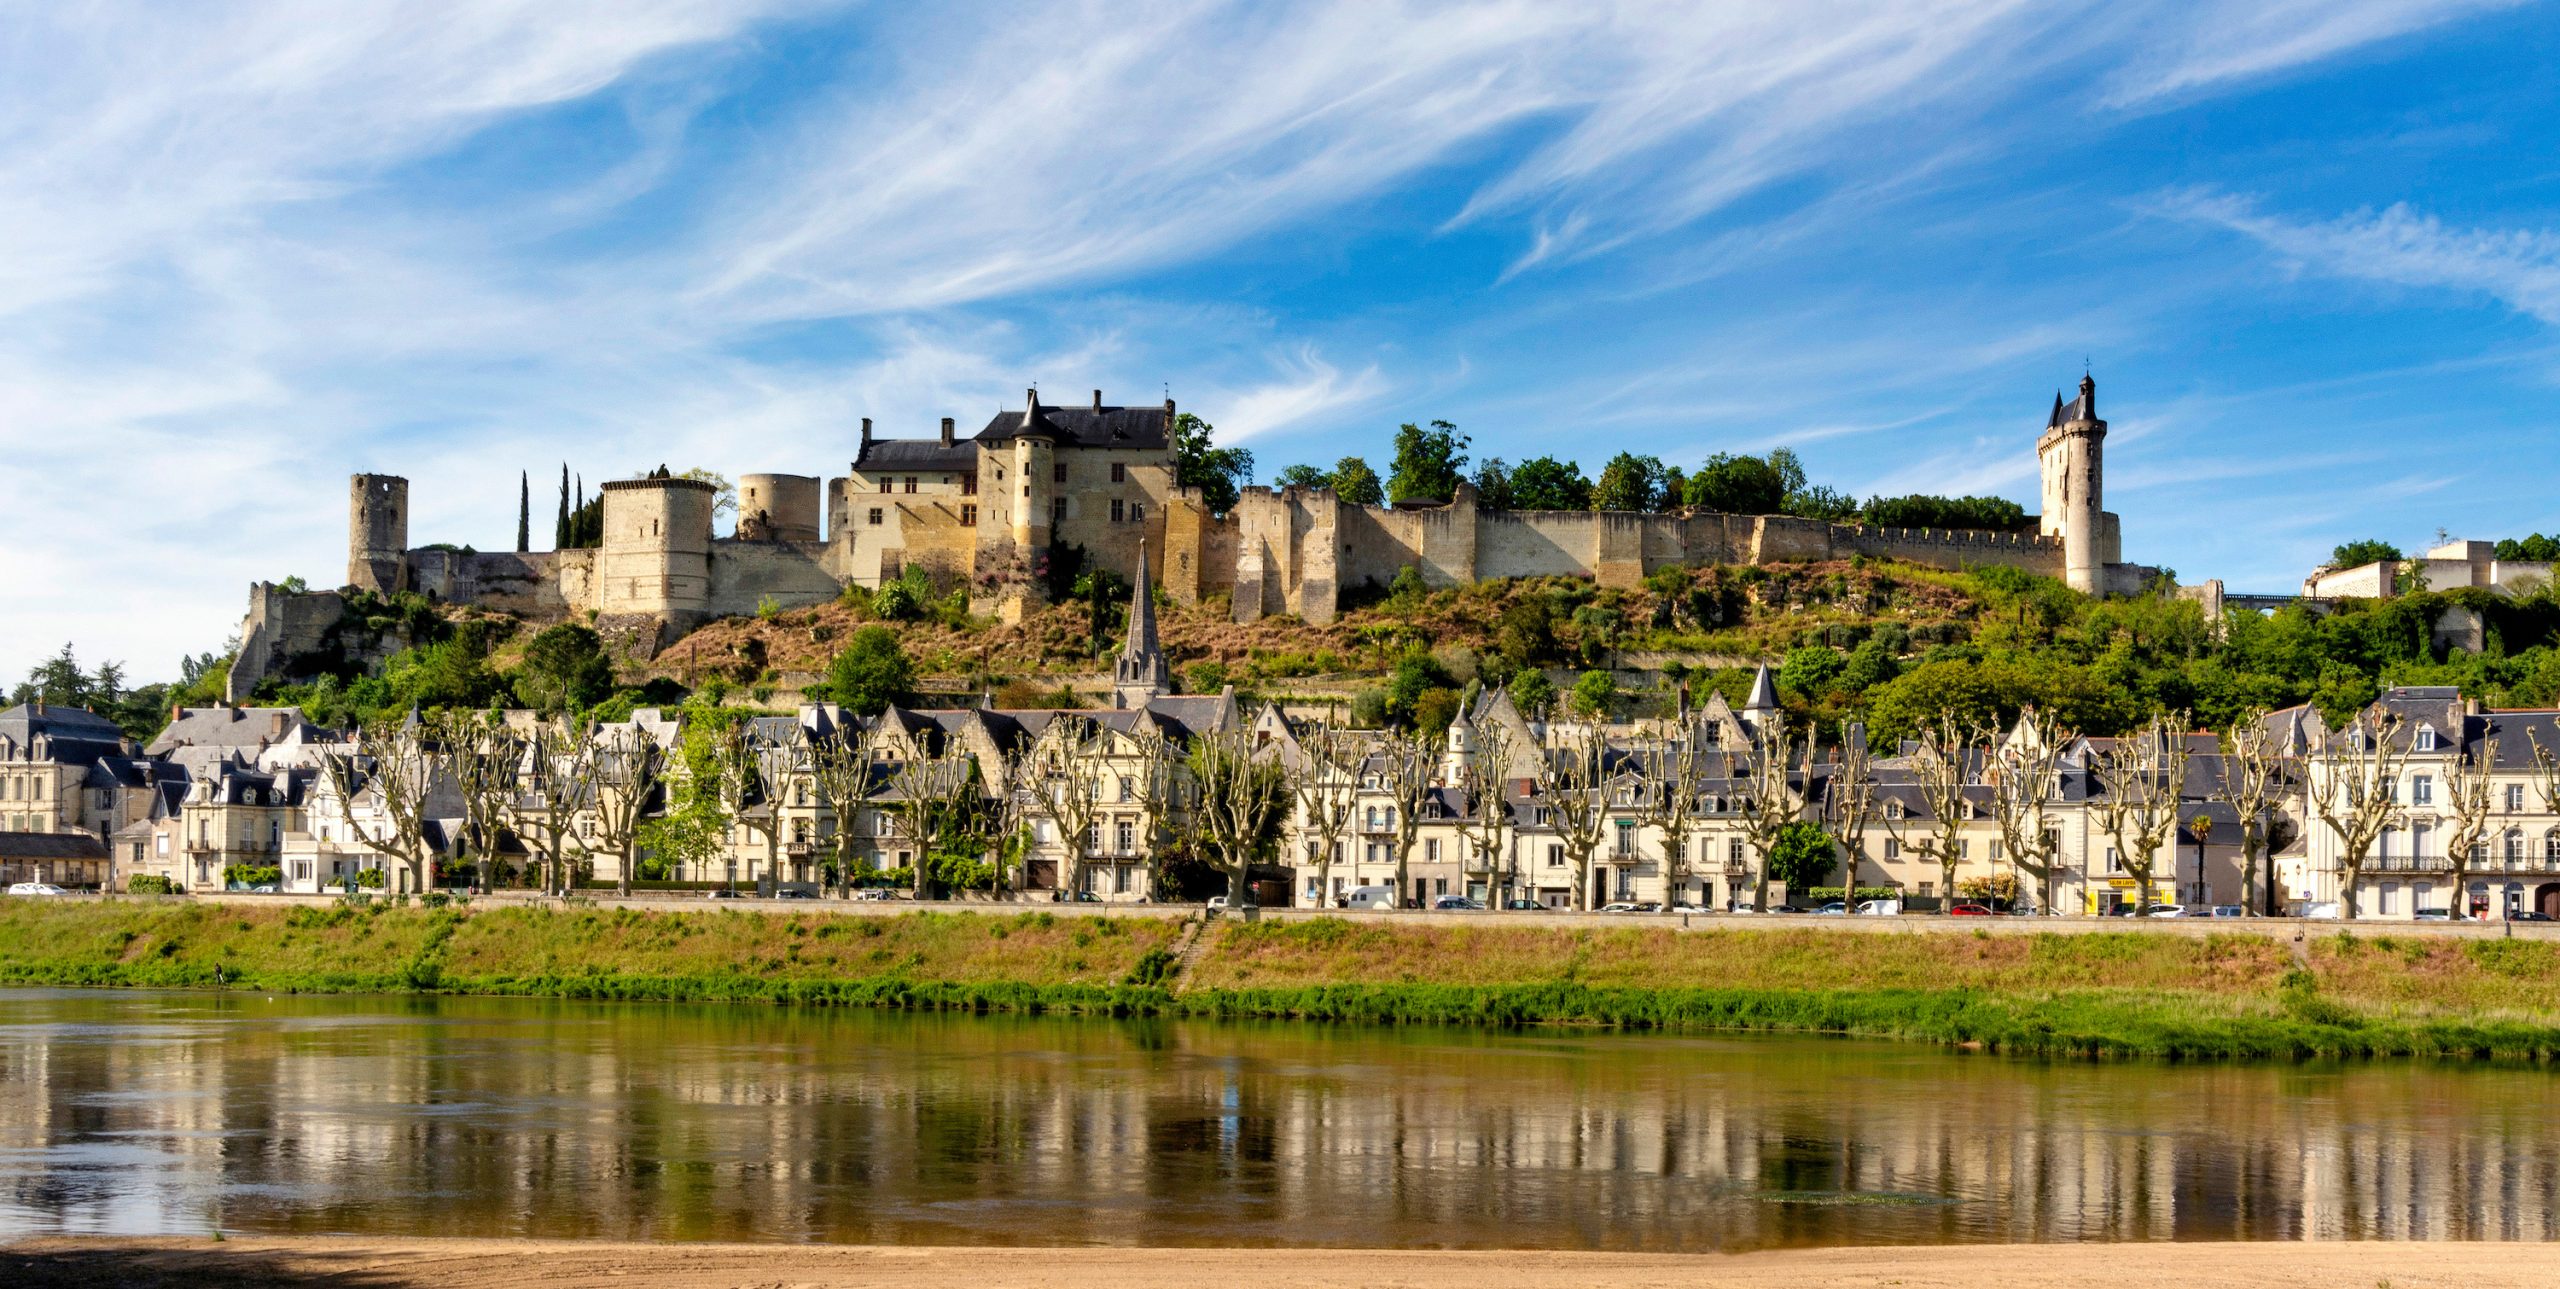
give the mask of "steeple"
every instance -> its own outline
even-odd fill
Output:
[[[1741,712],[1744,722],[1756,735],[1765,719],[1778,715],[1779,705],[1770,669],[1763,663],[1757,670],[1749,693]]]
[[[2079,400],[2074,410],[2072,420],[2082,422],[2093,422],[2097,420],[2095,405],[2095,391],[2093,375],[2085,374],[2079,386]]]
[[[2063,397],[2059,389],[2056,390],[2047,429],[2057,428],[2064,423],[2065,406]]]
[[[1152,699],[1173,691],[1171,672],[1160,645],[1152,597],[1146,544],[1142,539],[1124,649],[1115,665],[1115,708],[1127,710],[1145,708]]]

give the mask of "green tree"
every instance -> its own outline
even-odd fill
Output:
[[[859,628],[830,662],[825,688],[828,698],[848,710],[864,716],[875,716],[893,704],[904,704],[913,698],[914,668],[893,629],[877,624]]]
[[[1843,659],[1837,651],[1820,645],[1796,648],[1787,654],[1777,675],[1777,682],[1782,689],[1809,699],[1818,697],[1829,689],[1843,667]]]
[[[1426,695],[1435,691],[1446,692],[1454,696],[1454,682],[1444,667],[1426,649],[1414,648],[1399,658],[1392,673],[1387,691],[1387,714],[1391,723],[1404,728],[1416,728],[1418,709]]]
[[[1575,713],[1601,719],[1608,715],[1618,692],[1613,673],[1602,669],[1583,672],[1572,688],[1571,705]]]
[[[2353,568],[2385,560],[2396,561],[2404,558],[2401,551],[2393,544],[2377,539],[2360,539],[2339,544],[2333,550],[2330,566],[2334,568]]]
[[[1502,458],[1494,457],[1481,462],[1471,480],[1480,506],[1491,509],[1516,509],[1509,468]]]
[[[1434,419],[1427,429],[1408,422],[1400,426],[1396,435],[1393,468],[1386,488],[1392,501],[1424,500],[1445,502],[1452,499],[1463,476],[1461,472],[1468,459],[1465,450],[1471,441],[1450,422]]]
[[[1524,510],[1577,510],[1590,508],[1591,485],[1575,463],[1542,456],[1522,462],[1508,477],[1513,508]]]
[[[516,548],[519,554],[530,550],[530,505],[529,472],[520,470],[520,506]]]
[[[1594,510],[1643,512],[1655,510],[1659,506],[1665,468],[1657,457],[1620,452],[1608,462],[1591,492],[1591,505]]]
[[[1876,526],[1941,529],[2010,531],[2025,527],[2028,519],[2021,505],[2005,498],[1969,496],[1954,498],[1924,495],[1913,495],[1891,498],[1871,498],[1860,511],[1863,521]]]
[[[1352,505],[1375,506],[1384,504],[1385,494],[1377,474],[1363,459],[1356,456],[1346,456],[1338,461],[1329,479],[1331,487],[1341,501]]]
[[[511,678],[518,702],[541,711],[583,710],[605,700],[613,691],[614,673],[597,632],[582,624],[566,623],[543,630],[528,643],[522,663]]]
[[[1515,706],[1525,714],[1532,714],[1546,710],[1556,701],[1556,689],[1542,669],[1526,668],[1517,672],[1508,686],[1508,692]]]
[[[1788,489],[1786,476],[1763,457],[1720,453],[1711,456],[1686,482],[1686,504],[1727,513],[1756,515],[1781,513]]]
[[[1294,464],[1283,469],[1274,477],[1274,487],[1281,489],[1310,489],[1331,487],[1331,477],[1324,471],[1316,466],[1305,464]]]
[[[1173,429],[1177,485],[1197,489],[1212,514],[1223,515],[1232,510],[1239,500],[1241,488],[1252,481],[1254,459],[1251,451],[1237,447],[1218,448],[1213,445],[1213,426],[1192,413],[1178,414]]]
[[[1808,891],[1832,872],[1838,862],[1838,853],[1832,838],[1812,821],[1796,820],[1783,826],[1768,849],[1766,862],[1769,875],[1786,886],[1791,901]]]

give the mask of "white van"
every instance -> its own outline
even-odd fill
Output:
[[[1343,907],[1347,909],[1392,909],[1397,907],[1396,888],[1390,885],[1377,885],[1352,888],[1344,898]]]
[[[40,897],[62,896],[68,894],[65,890],[52,884],[39,882],[23,882],[10,885],[6,892],[11,896],[25,897],[29,896]]]
[[[1873,899],[1859,902],[1855,911],[1857,915],[1872,916],[1899,916],[1902,912],[1901,900],[1896,899]]]

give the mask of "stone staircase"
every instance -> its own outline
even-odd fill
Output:
[[[1213,940],[1212,927],[1218,915],[1215,910],[1205,911],[1198,921],[1188,922],[1174,950],[1174,960],[1165,979],[1175,994],[1187,992],[1192,985],[1192,969],[1206,952]]]

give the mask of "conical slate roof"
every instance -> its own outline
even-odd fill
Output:
[[[1172,691],[1170,668],[1161,648],[1153,603],[1146,546],[1142,540],[1124,648],[1115,665],[1115,694],[1118,706],[1124,709],[1142,708],[1152,698]]]
[[[1778,709],[1779,704],[1770,670],[1764,663],[1758,668],[1743,710],[1747,712],[1772,712]]]

